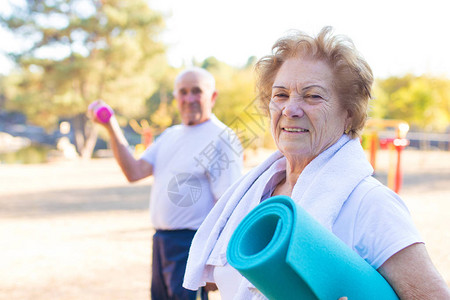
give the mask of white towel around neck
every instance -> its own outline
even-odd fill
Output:
[[[233,232],[243,218],[260,202],[263,191],[267,183],[275,173],[285,166],[285,157],[278,151],[271,155],[268,159],[252,170],[226,191],[207,217],[195,235],[191,247],[183,285],[187,289],[196,290],[201,286],[205,285],[205,281],[210,278],[214,266],[223,266],[226,262],[226,248]],[[367,160],[359,139],[350,139],[347,135],[343,135],[336,143],[324,151],[308,164],[300,175],[292,191],[291,198],[308,212],[325,227],[330,230],[344,203],[356,186],[365,178],[373,173],[373,169]]]

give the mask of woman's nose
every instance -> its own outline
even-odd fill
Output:
[[[302,108],[302,103],[298,99],[294,99],[290,98],[289,101],[286,102],[284,107],[282,110],[283,115],[290,118],[302,117],[304,114],[304,112]]]

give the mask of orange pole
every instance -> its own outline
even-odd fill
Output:
[[[378,147],[377,142],[378,141],[377,134],[374,132],[373,132],[370,137],[371,137],[370,146],[370,162],[375,172],[376,168],[376,163],[377,145]]]
[[[394,163],[395,155],[395,148],[392,142],[390,140],[388,143],[389,158],[388,173],[387,179],[388,187],[393,190],[395,190],[395,161]]]
[[[409,124],[401,120],[389,120],[369,119],[366,125],[371,132],[370,138],[371,138],[369,145],[370,162],[375,171],[376,163],[376,157],[377,147],[380,143],[377,134],[377,129],[389,127],[396,127],[396,138],[392,140],[388,139],[387,142],[387,146],[389,153],[389,161],[387,181],[388,187],[397,193],[399,192],[402,184],[401,155],[401,151],[410,143],[406,139],[406,135],[409,129]]]
[[[396,193],[399,193],[401,187],[402,181],[401,162],[401,146],[396,146],[397,156],[396,171],[395,175],[394,190]]]

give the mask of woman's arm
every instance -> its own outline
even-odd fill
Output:
[[[427,252],[425,245],[421,243],[416,243],[405,248],[396,253],[380,266],[378,270],[381,275],[386,279],[396,292],[400,299],[404,300],[411,299],[450,299],[450,291],[445,282],[434,266]]]

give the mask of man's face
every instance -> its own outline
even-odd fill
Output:
[[[202,123],[210,119],[213,105],[214,105],[217,94],[211,84],[204,75],[194,71],[183,74],[175,83],[175,88],[174,95],[177,100],[179,110],[183,124],[190,126]]]

